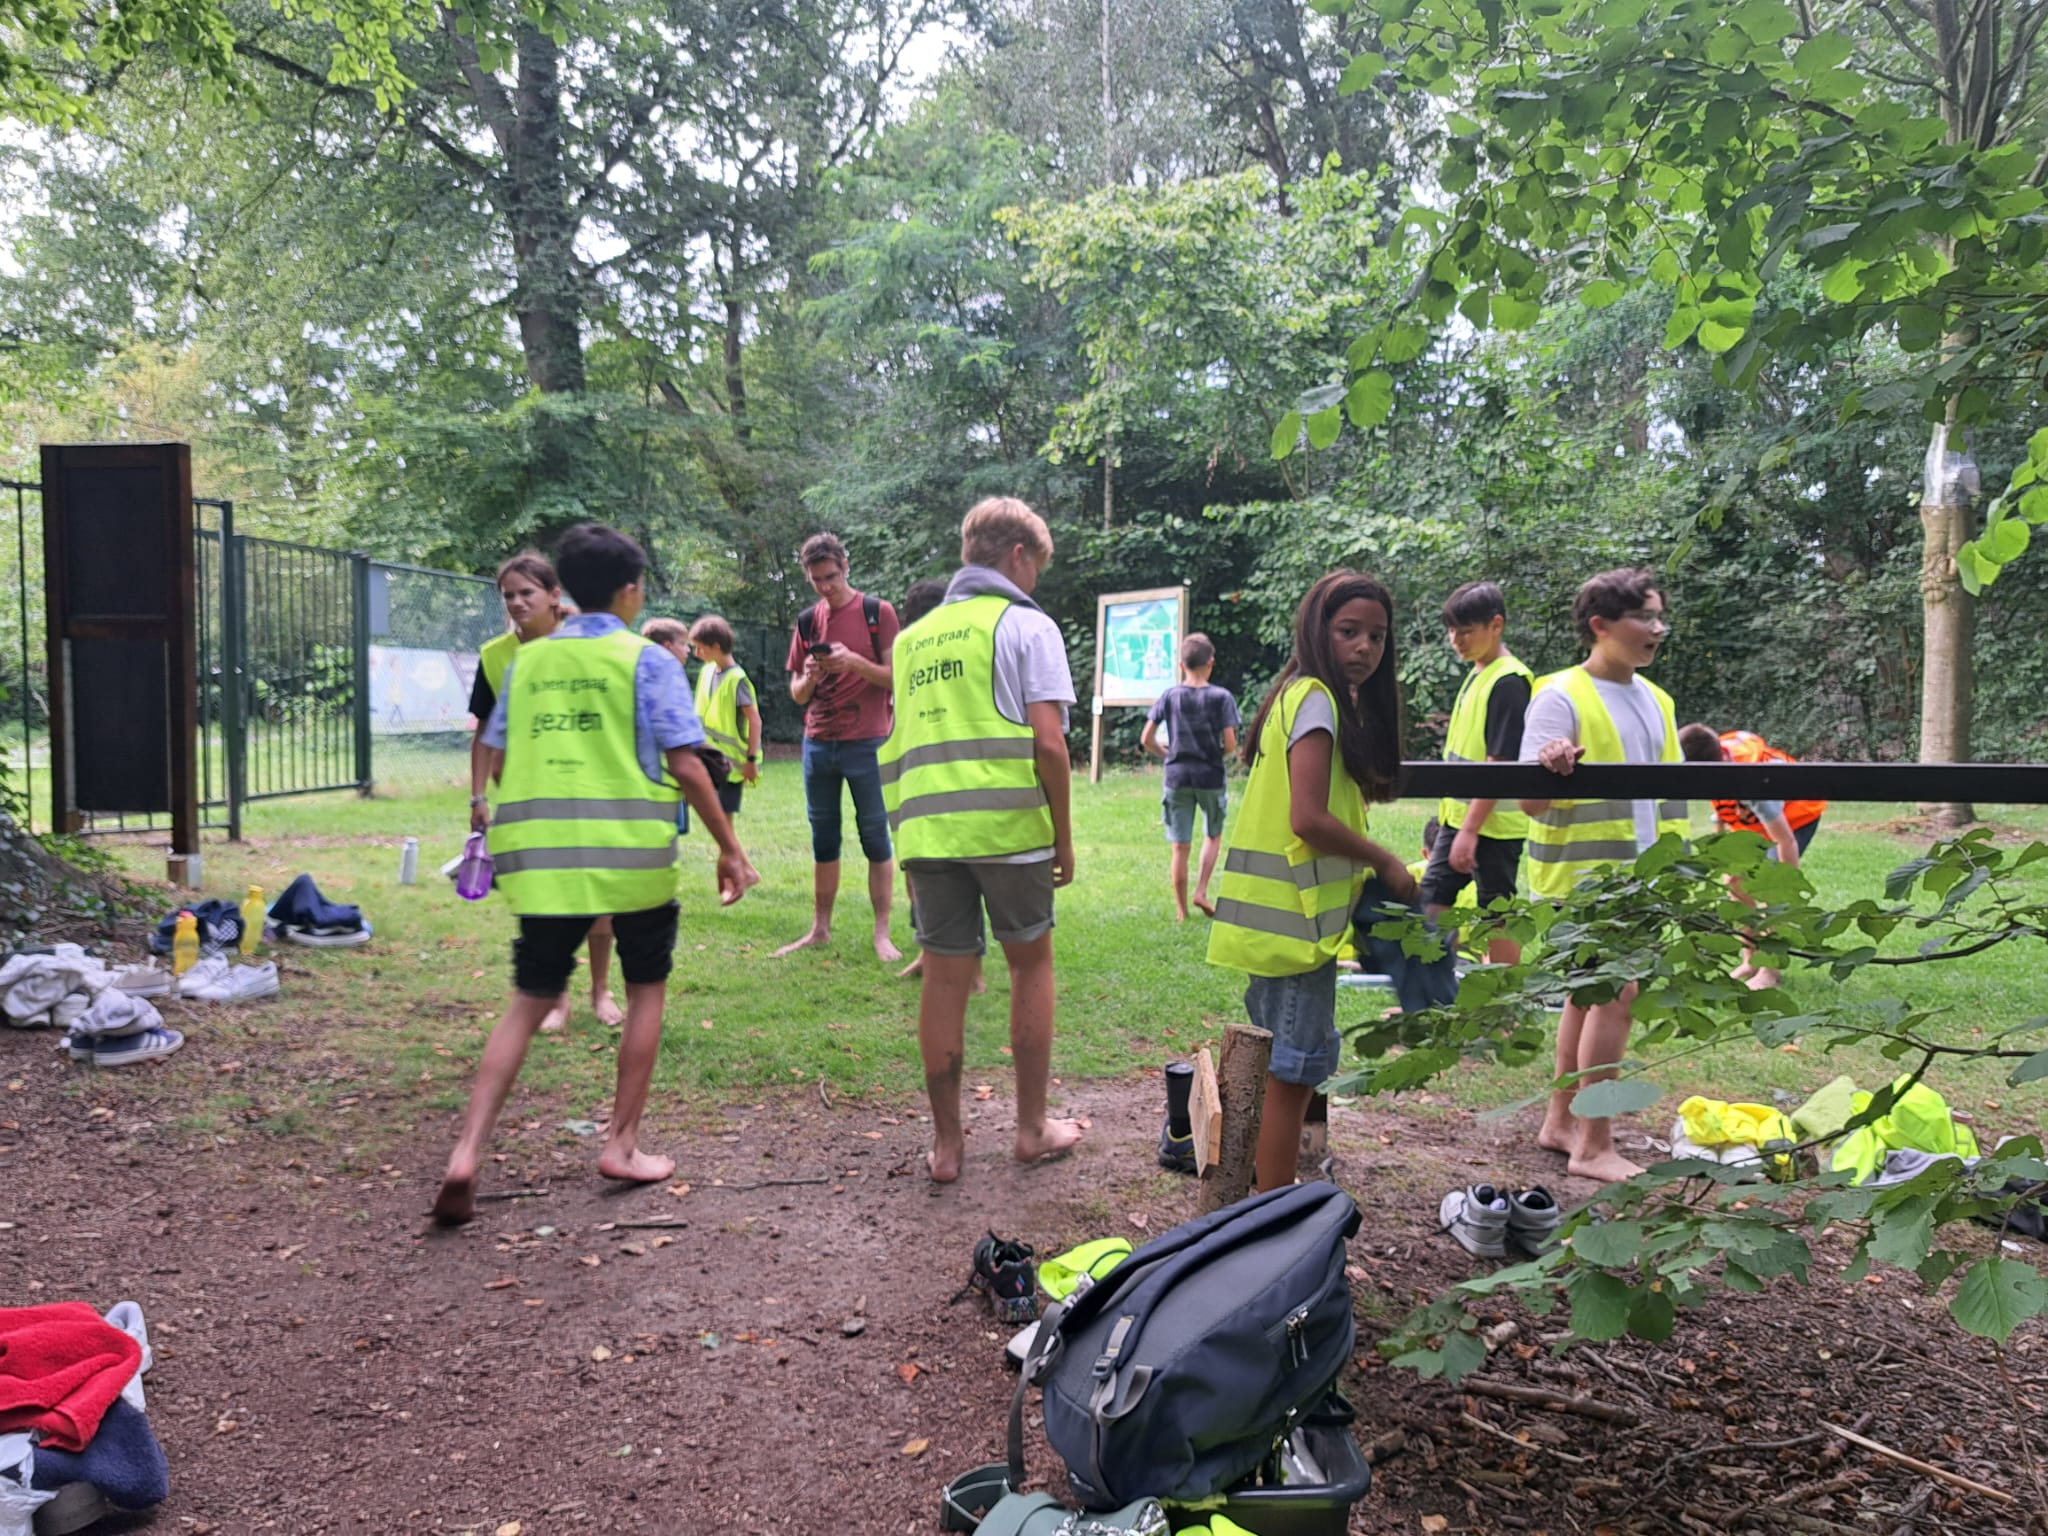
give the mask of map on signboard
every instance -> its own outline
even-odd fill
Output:
[[[1180,615],[1177,597],[1106,603],[1103,610],[1102,699],[1121,704],[1150,703],[1175,683],[1177,674]]]

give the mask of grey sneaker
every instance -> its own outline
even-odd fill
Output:
[[[1473,1255],[1491,1258],[1504,1258],[1510,1213],[1508,1200],[1491,1184],[1478,1184],[1446,1193],[1440,1205],[1439,1214],[1441,1227]]]
[[[1534,1258],[1556,1248],[1563,1215],[1555,1199],[1547,1189],[1537,1186],[1509,1195],[1506,1231],[1508,1240]]]

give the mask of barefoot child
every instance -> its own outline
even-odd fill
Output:
[[[717,879],[721,902],[730,905],[757,881],[694,748],[703,740],[680,663],[628,628],[642,606],[645,557],[637,542],[609,528],[585,523],[562,536],[560,572],[582,612],[553,637],[524,651],[505,676],[485,736],[499,787],[490,838],[497,887],[508,895],[521,927],[513,946],[515,996],[486,1045],[462,1128],[432,1214],[444,1226],[473,1219],[477,1171],[492,1124],[516,1079],[532,1037],[569,983],[576,949],[598,915],[613,915],[627,998],[614,1105],[598,1171],[613,1179],[647,1183],[671,1176],[673,1162],[641,1151],[636,1140],[657,1054],[677,926],[675,812],[679,786],[719,848]]]
[[[1011,1153],[1025,1163],[1056,1157],[1080,1142],[1081,1126],[1046,1115],[1054,1012],[1054,892],[1075,874],[1066,729],[1074,691],[1061,631],[1030,596],[1054,554],[1045,521],[1014,497],[991,497],[973,506],[961,526],[961,570],[951,579],[944,603],[902,634],[891,656],[895,727],[880,751],[882,789],[902,860],[912,875],[916,935],[924,954],[917,1033],[934,1128],[928,1170],[938,1184],[958,1179],[966,1150],[961,1104],[965,1012],[989,931],[1002,947],[1010,979],[1010,1047],[1016,1075],[1017,1125]]]
[[[509,669],[521,644],[553,634],[563,620],[561,584],[553,565],[537,552],[527,551],[508,558],[498,570],[496,583],[511,628],[483,644],[468,706],[477,723],[471,746],[470,830],[484,830],[489,820],[490,749],[484,743],[485,730]],[[589,941],[592,1013],[606,1026],[617,1027],[624,1017],[611,993],[609,980],[613,935],[608,916],[592,926]],[[566,991],[541,1027],[551,1033],[567,1027],[569,1002]]]
[[[1584,663],[1539,679],[1527,713],[1521,758],[1568,777],[1577,763],[1646,763],[1680,761],[1675,714],[1670,696],[1640,676],[1671,629],[1663,597],[1651,572],[1623,568],[1598,575],[1583,583],[1574,600],[1573,620],[1590,653]],[[1533,893],[1548,900],[1564,897],[1584,877],[1635,857],[1667,830],[1685,836],[1689,826],[1685,802],[1524,799],[1520,808],[1531,817],[1528,847]],[[1565,1084],[1552,1092],[1538,1145],[1567,1155],[1572,1175],[1605,1181],[1630,1178],[1643,1170],[1613,1149],[1611,1119],[1573,1116],[1571,1101],[1585,1083],[1612,1077],[1625,1052],[1636,988],[1633,983],[1613,1001],[1589,1007],[1567,1001],[1560,1020],[1555,1069]]]
[[[1717,819],[1727,831],[1746,831],[1763,836],[1773,844],[1769,857],[1796,869],[1826,807],[1826,801],[1718,800],[1711,802]],[[1703,723],[1690,723],[1677,732],[1681,750],[1687,761],[1718,762],[1793,761],[1788,754],[1771,747],[1752,731],[1718,733]],[[1752,949],[1745,947],[1741,964],[1732,974],[1732,979],[1743,981],[1754,991],[1777,987],[1783,978],[1775,968],[1756,966]],[[1732,897],[1754,908],[1758,903],[1744,891],[1740,881],[1731,876],[1727,883]]]
[[[1320,578],[1297,609],[1292,654],[1258,710],[1243,751],[1250,773],[1223,873],[1207,954],[1211,963],[1249,973],[1245,1004],[1252,1023],[1274,1035],[1256,1155],[1258,1188],[1263,1192],[1294,1182],[1307,1105],[1316,1088],[1339,1065],[1340,1041],[1335,1025],[1336,961],[1367,873],[1377,874],[1398,900],[1413,901],[1417,886],[1397,854],[1367,838],[1367,802],[1394,799],[1401,764],[1400,717],[1391,596],[1377,580],[1348,570]]]
[[[1152,706],[1141,739],[1142,748],[1164,760],[1162,812],[1170,848],[1170,880],[1177,921],[1186,921],[1189,903],[1187,873],[1196,812],[1204,818],[1206,832],[1192,904],[1206,915],[1215,915],[1207,892],[1221,845],[1228,802],[1225,759],[1237,751],[1238,704],[1228,690],[1209,684],[1215,657],[1214,645],[1205,634],[1193,633],[1181,645],[1182,683],[1162,693]],[[1167,746],[1161,747],[1157,738],[1161,723],[1167,725]]]

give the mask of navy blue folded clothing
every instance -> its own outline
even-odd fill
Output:
[[[1433,961],[1406,954],[1400,940],[1374,937],[1370,929],[1381,922],[1422,916],[1422,907],[1395,899],[1386,884],[1375,876],[1366,881],[1354,913],[1354,944],[1365,970],[1384,973],[1391,979],[1402,1012],[1413,1012],[1432,1007],[1448,1006],[1455,1001],[1459,985],[1450,933],[1443,934],[1443,954]]]
[[[67,1453],[44,1445],[35,1450],[32,1487],[49,1492],[79,1481],[91,1483],[121,1510],[144,1510],[164,1501],[169,1491],[167,1460],[143,1412],[124,1399],[116,1399],[101,1420],[98,1430],[81,1453]]]
[[[286,887],[269,908],[269,918],[280,927],[327,930],[359,930],[365,926],[359,906],[331,902],[322,895],[309,874],[300,874]]]
[[[230,949],[239,945],[245,924],[235,903],[220,899],[209,899],[172,911],[165,915],[147,941],[147,948],[156,955],[169,955],[172,950],[177,919],[181,911],[190,910],[195,916],[202,948]]]

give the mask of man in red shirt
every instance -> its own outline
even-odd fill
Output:
[[[889,934],[894,865],[876,752],[892,728],[892,673],[889,658],[900,626],[892,605],[850,587],[846,547],[837,536],[822,532],[804,542],[799,560],[819,601],[799,617],[786,664],[792,698],[806,709],[802,762],[814,857],[814,922],[806,934],[776,952],[778,956],[827,941],[839,883],[842,836],[842,786],[852,794],[858,836],[867,861],[875,952],[886,962],[901,958]]]

